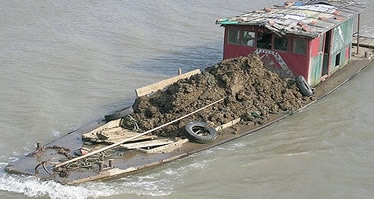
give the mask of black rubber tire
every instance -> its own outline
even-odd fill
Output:
[[[118,119],[122,118],[128,115],[133,113],[133,109],[130,105],[130,107],[127,107],[121,110],[115,112],[111,114],[107,115],[104,116],[106,122],[107,122]]]
[[[309,85],[308,83],[302,75],[301,75],[296,78],[296,83],[298,87],[299,88],[301,93],[305,96],[312,96],[313,94],[313,90]]]
[[[195,142],[204,144],[213,142],[217,137],[217,131],[212,127],[206,127],[209,125],[205,122],[199,121],[193,121],[186,124],[185,127],[187,134],[187,135],[191,140]],[[207,135],[200,135],[195,132],[197,130],[202,130],[207,132]]]

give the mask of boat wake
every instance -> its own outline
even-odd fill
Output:
[[[9,174],[3,170],[8,163],[0,162],[0,191],[12,192],[15,194],[21,194],[30,197],[45,197],[53,199],[67,199],[74,198],[78,199],[95,198],[117,195],[132,195],[155,196],[161,196],[171,194],[170,185],[166,186],[167,182],[152,175],[144,176],[131,176],[115,181],[111,181],[110,183],[100,182],[96,182],[86,183],[75,186],[63,185],[53,181],[43,181],[33,176],[25,176]]]
[[[8,162],[15,162],[17,159],[10,157],[6,158],[3,156],[0,165],[0,191],[11,192],[10,194],[21,194],[30,197],[45,197],[55,199],[75,198],[78,199],[106,197],[115,195],[138,196],[155,196],[157,197],[170,195],[174,191],[175,187],[184,183],[184,179],[192,172],[196,172],[196,170],[202,170],[214,160],[214,158],[201,160],[199,157],[213,152],[213,150],[207,150],[203,152],[195,154],[180,160],[141,174],[128,176],[108,182],[93,182],[85,183],[73,186],[65,185],[52,181],[43,181],[34,176],[25,176],[6,173],[4,169]],[[221,146],[217,149],[225,151],[230,149],[243,147],[243,144],[234,144],[236,145]],[[189,163],[180,163],[186,161]]]
[[[95,184],[80,186],[70,186],[62,185],[53,181],[39,181],[36,177],[28,176],[21,176],[9,175],[5,173],[1,173],[0,178],[0,190],[22,194],[28,197],[46,197],[54,199],[55,198],[75,198],[79,199],[90,198],[94,198],[113,195],[116,194],[116,190],[112,190],[110,186],[102,185],[93,185]]]

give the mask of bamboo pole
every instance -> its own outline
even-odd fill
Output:
[[[132,140],[147,134],[154,131],[171,124],[183,119],[204,109],[215,104],[224,100],[226,98],[221,98],[221,99],[207,105],[188,114],[169,122],[155,128],[149,130],[145,132],[139,134],[130,138],[125,139],[113,144],[102,148],[97,150],[70,160],[55,165],[54,167],[57,168],[76,161],[90,156],[101,152],[112,148],[117,146],[121,144]]]

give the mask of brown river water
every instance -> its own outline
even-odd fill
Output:
[[[248,11],[283,2],[279,0],[195,1],[170,0],[152,1],[96,1],[23,1],[15,0],[0,2],[0,198],[202,198],[372,198],[374,194],[374,96],[373,89],[374,63],[342,87],[303,111],[256,133],[153,169],[111,181],[87,183],[75,186],[66,186],[52,182],[43,182],[33,177],[11,175],[4,172],[4,167],[35,147],[36,140],[46,143],[109,113],[132,103],[135,96],[134,89],[176,75],[179,67],[184,71],[210,66],[222,60],[223,28],[214,24],[216,19],[241,14]],[[361,18],[363,35],[374,38],[374,3],[370,1]]]

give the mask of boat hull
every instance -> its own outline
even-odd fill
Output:
[[[216,130],[222,131],[214,142],[210,143],[202,144],[191,142],[184,142],[179,145],[175,144],[178,140],[174,142],[175,146],[171,150],[147,153],[146,149],[140,150],[135,150],[127,148],[121,144],[113,148],[110,153],[98,153],[90,159],[78,160],[74,163],[67,166],[55,167],[58,165],[76,157],[76,150],[87,146],[82,136],[88,132],[91,132],[108,124],[106,121],[102,120],[93,122],[85,126],[43,146],[33,152],[6,166],[5,170],[10,173],[29,175],[33,175],[45,180],[53,180],[65,184],[77,184],[92,181],[111,179],[123,176],[175,160],[225,143],[258,131],[283,119],[289,116],[290,112],[280,114],[271,114],[269,120],[265,123],[261,125],[256,124],[246,125],[233,123],[226,126],[228,128]],[[295,112],[303,111],[307,107],[331,93],[348,81],[369,65],[372,59],[362,58],[358,58],[353,60],[348,64],[329,77],[314,88],[314,100],[307,101],[305,105]],[[89,146],[92,150],[96,150],[108,146],[107,142],[93,146]]]

